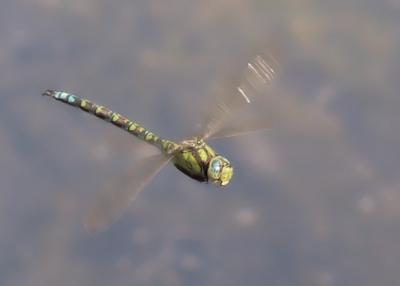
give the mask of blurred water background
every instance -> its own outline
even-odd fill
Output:
[[[399,0],[301,1],[273,1],[83,0],[1,0],[0,9],[0,285],[40,286],[55,285],[186,285],[357,286],[400,285],[400,95],[400,4]],[[277,124],[271,131],[209,142],[235,165],[235,175],[229,186],[221,189],[192,181],[170,166],[165,167],[144,190],[126,213],[109,229],[95,236],[88,235],[81,223],[81,218],[106,181],[137,160],[155,152],[137,139],[78,110],[40,95],[46,88],[66,91],[99,103],[141,124],[156,134],[169,139],[178,139],[190,133],[196,121],[197,111],[214,86],[230,77],[266,41],[277,45],[284,70],[275,87],[286,104],[269,106],[277,116]]]

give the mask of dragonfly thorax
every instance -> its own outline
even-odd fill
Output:
[[[176,168],[191,178],[201,182],[208,182],[210,179],[216,186],[222,186],[227,185],[233,174],[233,169],[228,160],[220,156],[201,139],[194,138],[192,139],[183,141],[180,145],[181,149],[172,159]]]

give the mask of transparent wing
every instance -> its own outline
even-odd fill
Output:
[[[243,135],[256,132],[264,131],[272,128],[272,123],[269,117],[263,116],[265,117],[256,117],[251,119],[238,121],[236,124],[230,124],[230,121],[227,126],[225,126],[214,134],[207,138],[210,139],[223,138],[236,136]]]
[[[124,171],[124,172],[106,185],[102,195],[97,200],[84,218],[83,222],[88,232],[92,234],[103,230],[113,223],[130,205],[140,192],[172,157],[172,156],[167,157],[162,154],[158,154],[144,158]]]
[[[236,89],[231,90],[217,91],[212,100],[206,105],[197,131],[195,134],[196,137],[206,139],[234,136],[264,130],[270,128],[271,119],[266,114],[246,120],[239,121],[240,124],[233,125],[228,128],[221,129],[236,112],[243,107],[268,95],[268,90],[272,82],[276,76],[276,72],[280,69],[277,61],[268,53],[265,57],[258,56],[248,63],[246,68],[241,77]]]

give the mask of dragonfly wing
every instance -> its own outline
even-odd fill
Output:
[[[230,128],[226,132],[221,129],[237,110],[257,100],[267,96],[271,83],[276,76],[276,72],[280,69],[277,61],[268,53],[265,57],[258,56],[248,63],[246,68],[240,78],[239,84],[236,89],[230,90],[217,91],[213,99],[204,109],[202,121],[195,135],[196,137],[206,139],[210,138],[234,136],[267,129],[270,127],[269,120],[264,119],[254,119],[247,122],[245,121],[235,127]]]
[[[113,223],[130,205],[140,192],[172,157],[172,156],[165,157],[162,153],[144,158],[124,171],[120,176],[111,181],[106,185],[102,195],[97,200],[84,218],[83,222],[88,232],[92,234],[103,230]]]
[[[251,118],[241,118],[237,120],[231,120],[224,126],[214,134],[208,137],[208,139],[224,138],[229,137],[237,136],[257,132],[264,131],[272,128],[272,119],[266,116],[266,114],[262,114],[259,116],[254,116]]]

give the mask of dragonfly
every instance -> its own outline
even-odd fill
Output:
[[[271,54],[267,54],[267,57],[258,56],[249,62],[239,78],[238,84],[231,90],[215,93],[211,100],[206,104],[194,133],[185,140],[177,142],[161,138],[132,121],[111,110],[69,93],[52,90],[47,90],[41,95],[49,97],[78,108],[118,127],[157,148],[161,153],[145,157],[132,165],[106,184],[102,193],[90,208],[83,220],[86,230],[91,234],[102,231],[111,225],[129,207],[140,192],[165,165],[171,161],[176,168],[189,177],[200,182],[210,182],[219,187],[228,185],[233,175],[234,169],[229,160],[214,151],[205,141],[209,139],[229,137],[270,129],[270,121],[263,116],[255,116],[247,122],[225,129],[233,115],[241,109],[255,100],[265,97],[280,65]]]

